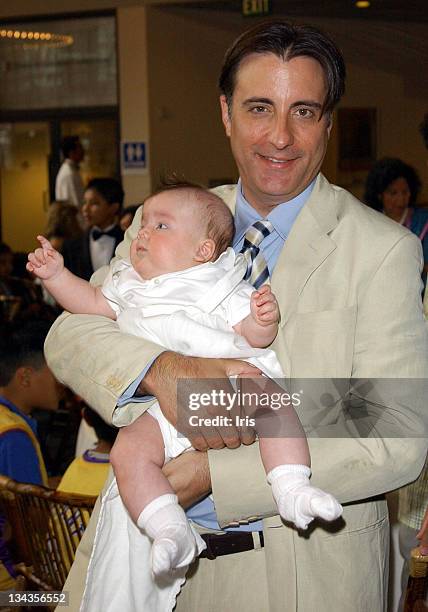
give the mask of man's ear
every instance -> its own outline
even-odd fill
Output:
[[[229,108],[225,95],[221,95],[220,98],[220,104],[221,108],[222,120],[225,130],[227,136],[230,137],[231,133],[231,121],[230,117]]]
[[[201,241],[198,246],[194,258],[198,263],[205,263],[212,260],[213,255],[216,247],[215,242],[211,239],[208,238]]]

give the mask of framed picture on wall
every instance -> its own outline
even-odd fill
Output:
[[[338,168],[342,171],[348,171],[369,170],[376,160],[376,108],[339,108],[337,112],[338,134]]]

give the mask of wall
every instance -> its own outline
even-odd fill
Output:
[[[177,170],[190,178],[207,184],[212,180],[237,176],[220,120],[216,82],[224,51],[237,34],[249,26],[250,22],[238,15],[224,14],[214,11],[196,11],[166,7],[150,7],[148,11],[149,86],[150,121],[153,181],[165,170]],[[423,24],[390,24],[319,19],[310,21],[329,32],[343,50],[347,64],[348,74],[346,95],[341,103],[342,107],[376,107],[378,111],[377,138],[378,158],[385,155],[398,156],[416,167],[424,183],[424,189],[420,199],[428,203],[428,171],[424,162],[428,156],[418,132],[418,125],[428,110],[427,87],[420,77],[420,69],[428,57],[428,26]],[[366,172],[339,173],[337,169],[337,132],[334,128],[324,169],[328,177],[351,189],[356,195],[361,196]]]
[[[125,175],[123,179],[127,194],[126,203],[140,201],[166,172],[175,170],[194,180],[207,184],[236,178],[236,170],[220,120],[216,82],[224,51],[237,34],[255,22],[236,14],[212,10],[195,10],[170,6],[142,6],[142,2],[122,0],[18,0],[1,3],[0,16],[24,15],[111,8],[117,8],[121,139],[149,141],[149,171],[146,175]],[[428,201],[428,171],[425,165],[427,155],[416,127],[428,109],[426,101],[428,86],[419,71],[426,63],[428,45],[427,24],[417,24],[309,19],[330,33],[343,49],[348,67],[347,93],[341,105],[348,107],[378,107],[377,143],[379,156],[388,155],[400,156],[418,169],[425,186],[422,199]],[[324,168],[328,176],[360,195],[365,173],[342,174],[337,171],[337,150],[335,128]],[[295,19],[307,22],[309,18]]]
[[[117,12],[117,25],[120,125],[120,134],[121,140],[136,142],[145,142],[149,144],[148,158],[150,162],[148,74],[146,60],[148,53],[146,8],[142,7],[120,8]],[[123,174],[122,179],[126,197],[125,205],[140,203],[151,190],[151,178],[148,170],[143,174]]]

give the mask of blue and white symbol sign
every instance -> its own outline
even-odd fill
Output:
[[[122,169],[124,173],[144,173],[147,169],[146,142],[122,141]]]

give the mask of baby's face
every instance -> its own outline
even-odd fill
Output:
[[[199,246],[204,237],[202,224],[195,210],[195,204],[189,201],[188,194],[175,190],[170,192],[163,192],[151,197],[144,203],[141,227],[136,238],[132,242],[130,252],[131,263],[136,271],[143,279],[148,280],[163,274],[183,270],[198,264],[196,257]]]

